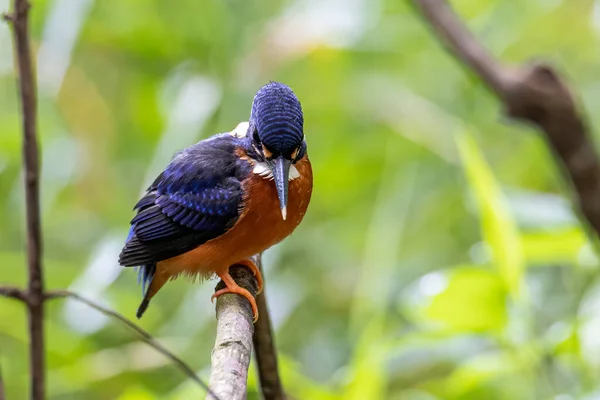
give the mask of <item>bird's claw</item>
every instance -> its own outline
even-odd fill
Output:
[[[231,289],[228,287],[224,288],[217,291],[211,296],[211,302],[214,302],[214,299],[224,294],[232,293],[237,294],[242,296],[248,300],[252,309],[253,317],[253,324],[257,321],[259,316],[258,309],[254,296],[247,290],[237,285]]]
[[[248,267],[251,271],[255,277],[257,281],[257,295],[261,293],[263,289],[263,281],[262,274],[260,270],[254,262],[249,259],[246,259],[236,263],[238,265],[242,265]]]

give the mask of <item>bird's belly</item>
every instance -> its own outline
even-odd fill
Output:
[[[306,158],[296,164],[300,176],[289,182],[287,219],[283,221],[274,181],[265,179],[257,175],[252,175],[243,182],[245,197],[245,206],[239,219],[233,227],[224,234],[201,245],[193,250],[179,256],[160,262],[158,266],[163,272],[173,276],[183,274],[208,276],[216,272],[224,272],[233,264],[265,250],[282,240],[293,232],[305,215],[310,199],[312,191],[312,171]]]

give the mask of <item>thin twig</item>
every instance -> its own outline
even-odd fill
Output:
[[[266,300],[265,288],[257,297],[256,300],[259,313],[259,318],[254,327],[253,344],[260,385],[264,400],[282,400],[286,399],[279,374],[276,347]],[[256,256],[257,265],[262,273],[262,264],[260,255]]]
[[[253,317],[249,302],[241,296],[234,294],[225,294],[218,297],[216,306],[217,324],[217,333],[211,359],[212,370],[209,383],[211,388],[220,398],[230,400],[241,400],[246,398],[248,369],[252,351]],[[241,266],[235,265],[229,268],[230,274],[237,284],[250,291],[252,295],[256,297],[257,284],[256,280],[248,268]],[[215,289],[216,290],[226,287],[221,280]],[[215,399],[210,394],[207,399]]]
[[[6,22],[10,22],[11,24],[14,20],[14,18],[11,14],[5,13],[2,14],[2,19]]]
[[[72,292],[65,290],[55,290],[47,292],[45,298],[49,300],[60,298],[71,298],[83,303],[107,316],[114,318],[122,323],[141,337],[143,341],[172,361],[182,372],[208,392],[212,393],[207,384],[199,378],[196,374],[186,363],[163,346],[146,331],[122,315],[101,305]]]
[[[40,400],[45,399],[45,367],[43,281],[42,266],[42,242],[40,230],[39,177],[39,159],[37,139],[36,90],[30,46],[28,12],[31,4],[26,0],[13,0],[13,13],[4,18],[12,25],[15,50],[19,72],[18,80],[21,103],[21,109],[23,132],[23,149],[26,207],[27,232],[28,282],[27,297],[30,343],[31,395],[33,399]]]
[[[0,367],[0,400],[6,400],[5,394],[5,390],[3,378],[1,370],[1,365]]]
[[[551,66],[539,63],[534,63],[517,68],[508,67],[495,60],[466,28],[464,24],[453,11],[446,0],[413,0],[417,8],[436,33],[438,37],[456,57],[481,77],[484,83],[492,89],[503,103],[509,117],[533,124],[543,132],[551,149],[564,166],[563,173],[572,181],[579,209],[595,232],[600,235],[600,162],[591,135],[572,93],[568,86]]]
[[[27,295],[23,290],[16,287],[6,286],[2,286],[4,287],[0,287],[0,296],[12,298],[27,303]]]

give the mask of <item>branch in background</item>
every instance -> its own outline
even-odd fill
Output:
[[[255,324],[254,329],[253,342],[260,385],[264,400],[282,400],[286,399],[281,382],[278,369],[277,355],[270,317],[267,306],[267,302],[264,287],[263,290],[256,298],[259,315],[259,319]],[[262,273],[262,266],[261,257],[259,254],[255,260],[257,265]]]
[[[4,383],[2,375],[1,368],[0,369],[0,400],[6,400],[5,393]]]
[[[28,302],[27,295],[24,291],[16,287],[4,286],[0,288],[0,296],[12,298],[26,303]]]
[[[565,175],[573,181],[577,202],[582,214],[596,233],[600,235],[600,163],[589,130],[569,88],[552,67],[544,64],[534,64],[515,68],[504,66],[492,57],[465,26],[453,11],[446,0],[413,0],[417,8],[441,40],[454,55],[476,73],[494,92],[503,103],[509,117],[531,123],[542,131],[554,153],[563,163]]]
[[[141,337],[143,341],[168,358],[187,376],[199,385],[210,394],[212,393],[207,384],[199,378],[196,374],[186,363],[163,346],[146,331],[122,315],[118,313],[70,291],[62,290],[56,290],[47,292],[45,299],[70,298],[83,303],[107,316],[116,319],[135,332]]]
[[[252,337],[254,329],[252,321],[253,317],[249,302],[241,296],[234,294],[225,294],[218,297],[216,306],[217,326],[217,331],[215,343],[211,358],[212,369],[209,384],[213,392],[222,399],[233,400],[241,400],[246,398],[247,378],[252,349]],[[230,274],[237,284],[250,291],[251,295],[256,296],[257,283],[251,271],[246,267],[235,265],[229,268]],[[224,288],[225,284],[221,280],[214,291]],[[206,397],[211,400],[216,397],[210,395]]]
[[[30,49],[28,13],[30,6],[27,0],[13,0],[13,14],[5,16],[5,20],[12,24],[14,44],[18,68],[18,82],[21,101],[21,111],[24,140],[23,145],[27,232],[28,276],[27,302],[29,323],[30,345],[31,398],[39,400],[43,400],[45,396],[45,361],[44,338],[44,310],[43,277],[41,265],[42,243],[40,229],[39,174],[39,159],[36,128],[37,123],[35,79],[34,75]]]

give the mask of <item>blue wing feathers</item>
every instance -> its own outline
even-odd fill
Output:
[[[131,222],[131,231],[119,260],[122,265],[133,266],[143,265],[140,271],[146,277],[145,266],[189,251],[205,242],[224,234],[238,219],[243,197],[241,181],[251,172],[247,162],[238,160],[235,154],[238,139],[230,135],[221,135],[192,146],[177,154],[164,172],[160,174],[149,188],[145,196],[140,199],[134,208],[138,212]]]
[[[146,207],[153,205],[156,199],[156,196],[152,194],[149,194],[145,196],[134,206],[134,210],[140,209]]]

